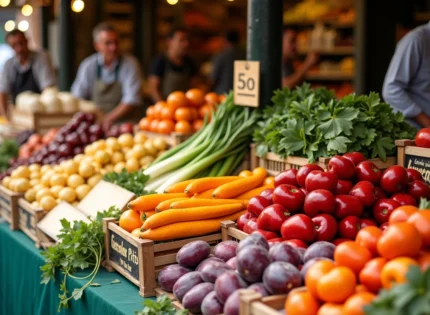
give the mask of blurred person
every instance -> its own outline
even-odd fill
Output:
[[[387,71],[383,85],[383,99],[392,106],[394,110],[403,113],[410,124],[418,128],[430,127],[430,22],[412,30],[399,41]]]
[[[93,37],[94,47],[97,52],[87,58],[80,64],[77,75],[71,89],[72,94],[76,97],[93,101],[104,113],[103,123],[108,125],[128,121],[136,121],[143,116],[143,109],[141,101],[142,95],[141,91],[142,83],[142,76],[139,63],[136,58],[128,54],[121,53],[119,46],[119,37],[115,28],[111,25],[107,23],[101,23],[94,28],[93,33]]]
[[[302,83],[306,74],[309,70],[311,68],[318,63],[319,59],[318,54],[314,52],[310,52],[305,59],[300,68],[296,69],[294,67],[294,62],[297,56],[297,48],[296,39],[297,35],[295,31],[290,29],[285,29],[283,36],[283,46],[282,50],[283,55],[282,72],[282,87],[288,87],[291,89],[298,85]]]
[[[174,28],[168,36],[167,49],[166,53],[161,54],[154,58],[151,67],[149,81],[150,94],[154,102],[165,100],[170,93],[174,91],[186,91],[192,87],[196,70],[195,66],[191,59],[187,55],[189,44],[189,39],[187,31],[183,28]]]
[[[28,41],[25,35],[22,31],[16,29],[7,34],[5,40],[13,50],[15,55],[6,62],[0,76],[0,115],[6,117],[9,97],[14,104],[18,94],[25,91],[30,91],[36,93],[40,93],[45,89],[56,85],[56,81],[55,72],[50,59],[47,53],[43,51],[34,51],[29,49],[28,45]]]
[[[228,31],[225,37],[225,48],[214,58],[213,63],[213,68],[211,76],[213,91],[218,94],[228,93],[233,87],[234,65],[234,60],[244,60],[246,57],[245,51],[238,46],[240,41],[239,33],[236,31]]]

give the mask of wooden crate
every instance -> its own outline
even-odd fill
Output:
[[[247,290],[240,293],[240,306],[239,315],[280,315],[284,307],[287,296],[286,294],[282,295],[278,295],[263,297],[258,293],[251,290]]]
[[[248,234],[238,229],[236,223],[233,221],[224,221],[222,222],[221,223],[221,229],[222,241],[231,240],[237,241],[238,242],[242,240],[248,236]]]
[[[304,165],[309,164],[309,159],[302,157],[290,156],[282,159],[279,155],[272,153],[268,152],[264,158],[259,157],[256,155],[255,144],[251,144],[251,170],[258,166],[266,168],[268,173],[272,176],[276,176],[281,172],[288,169],[298,169]],[[379,168],[383,170],[397,163],[396,157],[388,157],[386,161],[384,161],[378,158],[367,160],[372,162]],[[318,162],[312,163],[318,165],[324,169],[327,169],[330,158],[319,158]]]
[[[25,129],[32,129],[37,133],[42,135],[46,133],[53,128],[60,128],[66,124],[73,116],[76,113],[62,113],[64,112],[57,113],[35,112],[30,112],[20,111],[12,107],[11,112],[11,122],[16,126]],[[99,120],[102,116],[102,111],[97,111],[93,113],[95,113]]]
[[[47,244],[52,243],[52,239],[51,239],[38,228],[37,225],[40,221],[48,212],[41,209],[37,209],[33,208],[31,204],[23,198],[18,199],[18,215],[19,229],[35,242],[36,247],[40,248],[43,244]]]
[[[152,296],[156,296],[157,280],[158,275],[164,266],[176,263],[176,255],[180,248],[186,244],[198,240],[202,240],[214,245],[221,241],[221,233],[216,233],[202,236],[167,242],[156,243],[151,240],[139,239],[133,236],[118,226],[114,219],[106,218],[104,221],[106,256],[106,263],[125,277],[139,287],[139,294],[144,297]]]
[[[419,171],[422,175],[426,183],[430,185],[430,149],[428,148],[417,147],[414,140],[396,140],[395,143],[397,147],[397,158],[398,164],[407,168],[411,168]]]
[[[174,147],[180,144],[185,141],[193,135],[188,135],[182,134],[175,132],[170,133],[172,134],[167,135],[153,132],[137,130],[145,134],[147,137],[152,139],[157,138],[161,138],[165,140],[171,147]]]
[[[18,199],[24,195],[21,193],[17,193],[12,191],[1,185],[0,186],[0,208],[1,216],[9,223],[12,230],[16,230],[19,228]]]

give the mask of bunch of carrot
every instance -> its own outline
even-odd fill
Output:
[[[140,229],[136,229],[133,234],[142,238],[158,241],[170,240],[203,235],[219,231],[221,222],[227,220],[235,220],[246,211],[248,200],[268,188],[273,188],[273,177],[267,177],[267,171],[263,168],[258,167],[252,171],[242,171],[238,176],[208,177],[184,181],[169,187],[164,194],[153,194],[139,197],[129,203],[129,208],[133,211],[138,211],[141,215],[142,225]]]

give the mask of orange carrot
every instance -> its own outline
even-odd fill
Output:
[[[191,183],[197,179],[190,179],[192,180],[188,180],[180,182],[169,187],[164,191],[167,193],[183,193],[186,187]]]
[[[185,193],[187,193],[192,195],[200,193],[210,189],[216,188],[227,183],[229,183],[237,180],[241,178],[237,176],[224,176],[222,177],[207,177],[198,179],[189,184],[185,189]]]
[[[205,199],[212,198],[212,195],[215,190],[215,187],[214,189],[210,189],[195,195],[192,197],[190,198],[193,199]]]
[[[257,187],[261,185],[266,177],[267,173],[266,169],[258,167],[253,170],[253,176],[242,178],[238,180],[225,184],[215,189],[216,190],[212,193],[213,198],[220,199],[227,199],[232,198]]]
[[[266,189],[273,188],[272,186],[262,186],[255,188],[245,192],[241,194],[234,198],[234,199],[241,200],[251,199],[252,197],[260,195],[260,193]]]
[[[170,193],[166,194],[153,194],[141,196],[131,201],[128,205],[129,209],[140,211],[140,212],[153,211],[158,204],[163,201],[175,198],[181,198],[186,197],[188,196],[184,193]]]
[[[161,202],[155,207],[155,211],[158,212],[159,212],[170,209],[172,203],[182,200],[190,200],[190,198],[189,197],[186,197],[182,198],[175,198],[167,200]]]
[[[191,208],[179,209],[171,209],[167,211],[160,212],[146,219],[142,226],[143,230],[156,228],[170,224],[174,223],[200,220],[211,219],[228,215],[235,213],[244,209],[243,204],[239,203],[222,205],[208,206],[204,206]]]
[[[223,199],[222,199],[189,199],[185,200],[181,200],[171,203],[170,208],[171,209],[180,209],[197,207],[221,205],[232,204],[242,203],[246,208],[248,201],[248,200]]]

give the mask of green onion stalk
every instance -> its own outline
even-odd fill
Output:
[[[249,108],[235,105],[233,101],[233,96],[231,92],[224,102],[220,105],[215,113],[212,113],[212,119],[209,123],[205,120],[204,127],[190,138],[178,146],[168,151],[156,159],[143,173],[151,177],[146,189],[162,193],[170,186],[181,181],[208,176],[225,176],[233,173],[242,161],[247,152],[258,117],[256,112]]]

